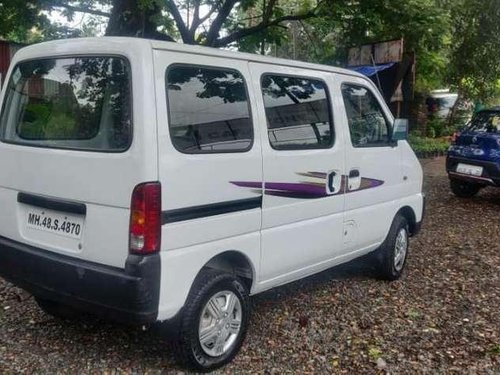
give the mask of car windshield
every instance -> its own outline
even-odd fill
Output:
[[[83,150],[106,151],[121,151],[127,149],[131,140],[130,93],[130,75],[128,63],[123,58],[113,57],[67,57],[24,61],[14,67],[6,91],[0,123],[1,141],[32,146]]]
[[[469,130],[477,132],[500,133],[500,111],[484,111],[476,114],[472,120],[470,125]]]

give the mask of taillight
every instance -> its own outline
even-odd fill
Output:
[[[130,253],[141,254],[151,254],[159,251],[161,242],[161,184],[158,182],[148,182],[137,185],[134,189],[132,194],[131,203],[129,232],[129,249]]]

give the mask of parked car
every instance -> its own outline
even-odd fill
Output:
[[[468,126],[454,137],[454,140],[447,153],[446,168],[449,176],[451,188],[454,194],[460,197],[472,197],[482,188],[486,186],[500,186],[500,108],[497,107],[492,109],[482,110],[476,113]]]
[[[390,281],[399,278],[405,268],[410,237],[418,232],[423,216],[422,169],[406,139],[407,121],[394,119],[372,81],[357,73],[337,68],[179,44],[130,38],[98,38],[49,42],[24,48],[15,55],[1,99],[3,104],[0,127],[0,275],[33,294],[42,309],[56,317],[84,310],[110,319],[143,325],[162,321],[174,324],[179,355],[192,367],[203,372],[222,366],[236,355],[246,334],[249,318],[249,296],[374,252],[381,275]]]

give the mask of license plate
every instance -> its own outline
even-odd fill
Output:
[[[68,214],[51,210],[41,209],[33,207],[29,207],[26,211],[26,227],[52,233],[59,235],[76,239],[80,239],[82,235],[84,219],[83,216]]]
[[[456,170],[459,173],[475,176],[481,176],[483,172],[483,167],[465,164],[459,163]]]

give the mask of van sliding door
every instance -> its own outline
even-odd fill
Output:
[[[250,63],[251,71],[258,110],[262,146],[264,179],[261,274],[262,288],[292,280],[312,272],[340,254],[342,247],[342,230],[344,199],[342,192],[342,182],[344,171],[343,136],[334,118],[332,107],[333,94],[331,76],[324,72],[266,64]]]

